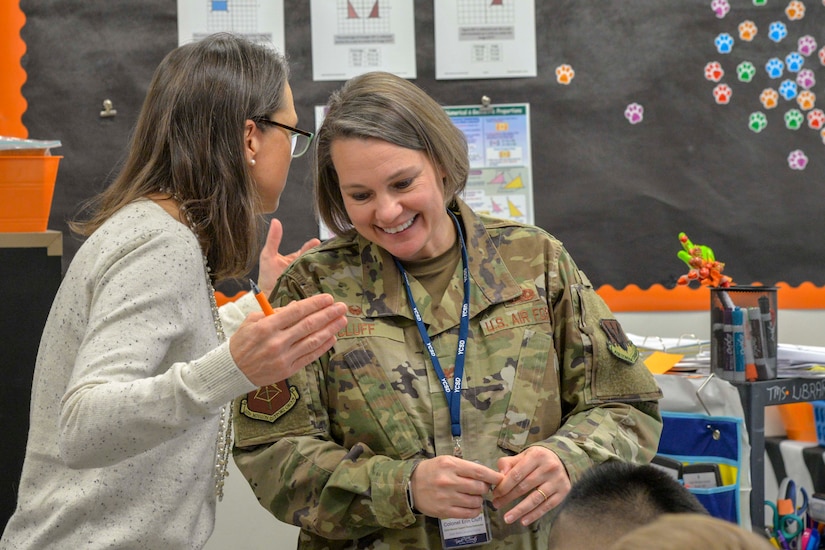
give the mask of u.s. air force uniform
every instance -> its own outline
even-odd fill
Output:
[[[285,382],[253,392],[235,402],[236,461],[262,505],[283,521],[300,527],[299,548],[378,548],[401,549],[442,548],[437,520],[413,512],[408,502],[407,485],[415,462],[454,451],[445,395],[418,332],[398,268],[388,252],[358,236],[333,239],[299,258],[284,274],[275,293],[275,306],[325,291],[349,306],[348,323],[331,351]],[[460,403],[463,457],[496,469],[499,457],[514,455],[532,445],[541,445],[558,454],[573,482],[591,465],[611,459],[647,463],[656,452],[662,426],[658,410],[659,388],[613,316],[559,242],[540,228],[479,216],[459,201],[459,210],[465,232],[471,280],[469,334]],[[460,261],[453,281],[436,309],[417,279],[409,276],[410,286],[441,364],[448,372],[455,359],[463,291]],[[485,548],[547,548],[550,513],[528,527],[504,524],[502,511],[493,510],[488,503],[493,542]]]

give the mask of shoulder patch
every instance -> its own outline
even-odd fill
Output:
[[[621,360],[630,364],[634,364],[637,360],[639,356],[639,352],[636,346],[629,339],[624,332],[618,320],[614,319],[601,319],[599,322],[601,328],[607,336],[607,346],[609,351],[616,357]]]
[[[280,382],[259,388],[249,393],[241,401],[239,411],[244,415],[250,418],[273,423],[295,406],[300,397],[298,390],[295,386],[289,385],[287,381]]]

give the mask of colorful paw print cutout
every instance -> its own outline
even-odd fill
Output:
[[[810,56],[813,53],[817,50],[817,41],[813,36],[809,35],[804,35],[798,39],[797,44],[798,44],[797,48],[798,52],[806,57]]]
[[[822,130],[825,126],[825,113],[822,109],[813,109],[807,113],[806,117],[808,126],[810,129],[817,130]]]
[[[781,78],[783,74],[784,70],[784,64],[782,60],[776,57],[775,57],[768,60],[765,65],[765,70],[770,78],[773,79]]]
[[[768,35],[771,40],[776,43],[780,42],[787,37],[788,32],[787,27],[783,22],[779,21],[774,21],[769,26]]]
[[[717,49],[718,53],[723,54],[728,54],[732,51],[734,44],[734,40],[732,36],[728,33],[721,33],[715,38],[714,43]]]
[[[783,117],[785,124],[786,128],[790,130],[799,130],[803,125],[805,121],[805,117],[801,111],[797,109],[790,109],[785,113]]]
[[[806,90],[809,90],[815,86],[816,82],[815,73],[810,69],[802,69],[798,74],[796,78],[796,82],[798,86]]]
[[[797,95],[798,91],[798,87],[795,81],[787,79],[780,84],[778,91],[781,96],[787,101],[794,99]]]
[[[753,132],[758,133],[765,129],[767,127],[768,121],[767,116],[763,113],[758,111],[750,114],[748,126]]]
[[[787,159],[789,167],[793,170],[804,170],[807,166],[808,162],[808,158],[802,150],[798,149],[793,151],[789,154]]]
[[[805,59],[799,52],[792,52],[786,56],[785,61],[786,66],[789,71],[793,72],[797,72],[801,70],[803,65],[804,65]]]
[[[705,78],[710,81],[719,82],[724,76],[725,72],[721,64],[717,61],[713,61],[707,63],[704,70]]]
[[[756,25],[753,21],[745,20],[738,25],[739,39],[748,42],[754,41],[753,40],[757,34],[758,30]]]
[[[711,4],[711,8],[717,18],[721,19],[725,17],[730,11],[731,7],[728,0],[712,0]]]
[[[562,64],[555,69],[556,79],[559,84],[568,85],[571,83],[575,75],[573,68],[567,64]]]
[[[644,115],[644,110],[643,106],[637,103],[631,103],[625,108],[624,115],[630,124],[637,124],[643,121]]]
[[[816,97],[815,93],[809,90],[804,90],[800,92],[796,99],[798,105],[800,109],[807,112],[814,108],[816,103]]]
[[[798,0],[792,0],[785,9],[785,14],[788,19],[792,21],[797,21],[803,19],[805,16],[806,9],[805,5],[802,1]]]
[[[739,81],[744,82],[751,82],[756,75],[757,70],[755,66],[749,61],[742,61],[736,68],[737,76]]]
[[[713,90],[713,95],[715,100],[717,104],[724,105],[729,103],[731,99],[733,91],[731,87],[724,83],[722,84],[718,84]]]
[[[779,98],[779,93],[772,88],[765,88],[761,93],[759,98],[761,103],[765,109],[773,109],[777,107]]]

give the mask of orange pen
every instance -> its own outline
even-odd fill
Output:
[[[254,281],[250,279],[251,291],[252,291],[262,310],[266,315],[271,315],[275,313],[269,302],[260,289]]]

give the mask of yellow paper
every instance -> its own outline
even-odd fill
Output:
[[[645,364],[650,371],[654,374],[662,374],[668,371],[680,361],[685,356],[680,354],[673,354],[657,351],[653,351],[644,361]]]

